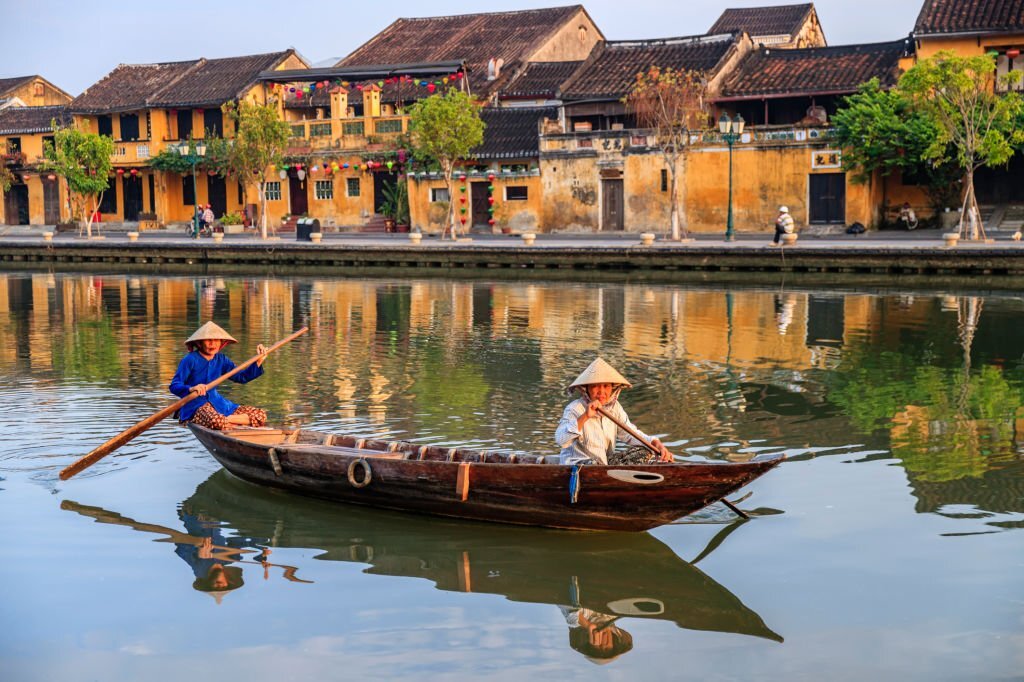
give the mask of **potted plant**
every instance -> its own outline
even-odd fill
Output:
[[[386,184],[383,188],[383,201],[381,207],[381,212],[385,217],[386,228],[390,232],[409,232],[409,214],[408,187],[405,180],[400,180],[393,184]]]

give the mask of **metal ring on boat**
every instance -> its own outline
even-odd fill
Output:
[[[363,458],[359,458],[350,462],[347,473],[348,480],[353,487],[358,488],[362,488],[368,486],[372,479],[372,473],[371,468],[367,460]],[[363,475],[361,480],[357,480],[355,473],[358,466],[363,469]]]

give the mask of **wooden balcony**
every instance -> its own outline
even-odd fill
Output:
[[[614,154],[628,149],[640,149],[653,147],[656,141],[652,131],[644,129],[618,129],[610,130],[563,132],[543,131],[540,138],[540,152],[547,153],[594,155]],[[761,147],[770,147],[812,144],[816,142],[825,143],[835,137],[835,129],[829,126],[805,127],[784,125],[780,126],[752,126],[747,128],[736,142],[737,146],[751,145]],[[722,146],[726,144],[718,130],[710,129],[691,134],[690,144],[696,146]]]

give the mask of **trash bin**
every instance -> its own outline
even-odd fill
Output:
[[[320,232],[320,220],[313,218],[302,218],[297,221],[296,226],[296,241],[312,241],[310,235],[311,233]]]

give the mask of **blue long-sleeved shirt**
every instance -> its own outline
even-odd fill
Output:
[[[208,361],[197,351],[192,351],[181,360],[169,387],[171,392],[179,397],[185,397],[195,385],[208,384],[236,367],[235,363],[226,356],[219,353]],[[184,405],[180,410],[178,418],[182,421],[188,421],[203,404],[209,402],[218,413],[225,416],[233,414],[238,405],[220,395],[216,389],[212,389],[204,396],[198,396]],[[229,379],[242,385],[264,374],[263,368],[254,363]]]

